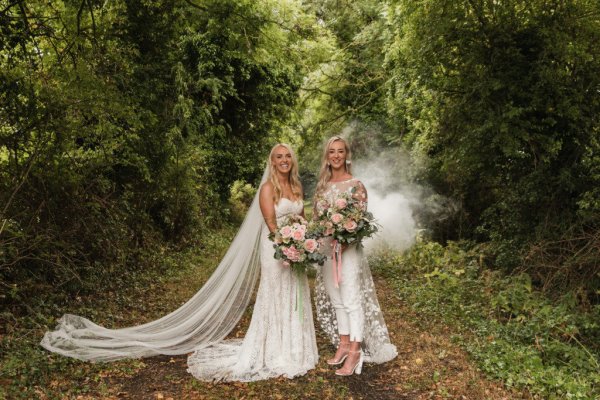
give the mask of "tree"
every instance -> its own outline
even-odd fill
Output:
[[[77,2],[3,2],[0,8],[0,104],[0,284],[6,286],[19,281],[20,286],[59,283],[64,290],[94,289],[131,270],[144,267],[151,249],[179,245],[201,239],[207,227],[216,227],[228,214],[227,205],[230,184],[241,178],[255,183],[269,148],[280,133],[272,131],[285,123],[295,103],[297,90],[306,68],[299,60],[302,56],[302,41],[311,36],[313,22],[296,2],[211,1],[205,2],[163,0],[150,2],[139,0],[105,2],[84,0]]]

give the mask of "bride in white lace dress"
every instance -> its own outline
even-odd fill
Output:
[[[297,174],[297,164],[290,147],[281,144],[274,147],[271,153],[271,166],[269,179],[262,186],[260,192],[260,207],[266,223],[262,230],[260,247],[261,267],[261,277],[251,322],[243,340],[228,340],[197,351],[188,358],[189,371],[200,380],[220,380],[251,381],[279,376],[290,378],[304,374],[316,365],[318,358],[307,276],[297,274],[274,258],[273,244],[267,237],[269,233],[276,230],[278,221],[291,214],[303,215],[302,193]],[[302,296],[305,307],[298,307],[298,296]]]
[[[161,354],[175,355],[193,352],[188,359],[188,371],[201,380],[252,381],[281,376],[290,378],[304,374],[316,365],[318,358],[314,327],[310,303],[310,295],[306,276],[300,277],[275,259],[273,245],[266,235],[277,228],[277,219],[290,214],[303,214],[302,190],[298,177],[298,164],[290,146],[278,143],[271,151],[260,191],[255,197],[243,223],[219,265],[204,286],[187,302],[178,309],[161,318],[142,325],[118,329],[104,328],[81,316],[66,314],[60,319],[54,331],[46,332],[40,344],[50,351],[86,361],[111,361],[120,359],[146,357]],[[259,272],[261,277],[250,325],[244,339],[225,339],[237,324],[247,307],[254,291]],[[298,307],[300,299],[306,306]]]

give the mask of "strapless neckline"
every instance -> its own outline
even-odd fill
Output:
[[[285,197],[283,197],[279,200],[281,201],[282,200],[286,200],[291,203],[293,204],[295,203],[302,202],[302,200],[301,199],[293,200],[290,199]]]

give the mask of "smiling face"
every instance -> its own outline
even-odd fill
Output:
[[[329,145],[327,156],[327,160],[331,166],[332,170],[336,170],[345,169],[347,153],[346,147],[344,142],[340,140],[336,140]]]
[[[293,158],[291,153],[286,147],[282,146],[277,146],[273,151],[271,157],[271,162],[274,167],[273,169],[278,172],[282,174],[286,174],[290,173],[293,163]]]

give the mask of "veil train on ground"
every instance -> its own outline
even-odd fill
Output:
[[[161,354],[172,355],[188,353],[202,348],[223,340],[237,324],[250,301],[260,270],[259,249],[260,233],[264,222],[260,211],[257,191],[245,218],[230,246],[217,268],[201,289],[187,302],[178,309],[159,319],[142,325],[118,329],[108,329],[98,325],[83,317],[67,314],[60,318],[54,331],[46,332],[40,344],[49,351],[85,361],[113,361],[118,359],[148,357]],[[260,184],[266,180],[268,169],[265,170]]]

